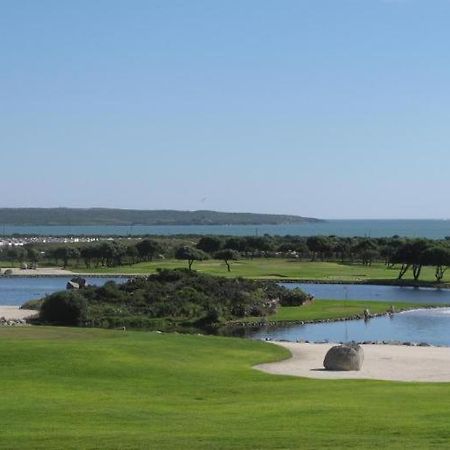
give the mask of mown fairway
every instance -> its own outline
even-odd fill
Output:
[[[0,330],[0,412],[2,420],[0,447],[7,449],[195,449],[406,448],[448,447],[450,443],[450,384],[421,384],[366,381],[322,381],[264,374],[251,368],[253,364],[287,357],[287,351],[270,344],[239,339],[83,329],[29,327]]]
[[[256,258],[251,260],[241,260],[232,263],[232,271],[228,273],[224,263],[217,260],[211,260],[194,262],[193,269],[214,275],[235,277],[239,276],[257,279],[270,279],[281,280],[285,279],[300,280],[339,281],[396,280],[398,273],[398,268],[387,268],[383,263],[377,263],[370,266],[365,266],[358,264],[344,264],[332,262],[321,262],[299,261],[280,258]],[[153,273],[158,268],[165,268],[169,269],[187,267],[187,263],[179,260],[159,260],[157,261],[126,266],[107,268],[92,268],[88,270],[82,265],[71,270],[87,273],[109,273],[142,274]],[[434,267],[424,267],[420,280],[425,281],[434,281]],[[412,274],[409,270],[403,279],[412,280]],[[450,282],[450,270],[442,281]]]

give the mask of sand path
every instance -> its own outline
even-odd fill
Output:
[[[35,310],[21,309],[17,306],[3,306],[3,304],[0,308],[0,318],[4,318],[8,320],[26,319],[35,316],[39,313]]]
[[[413,347],[397,345],[363,345],[364,353],[364,363],[361,371],[327,371],[323,369],[323,360],[327,351],[334,344],[314,344],[279,342],[274,343],[286,348],[292,353],[292,358],[280,362],[256,365],[256,369],[273,374],[288,375],[320,379],[369,379],[399,381],[442,382],[450,382],[450,347]]]

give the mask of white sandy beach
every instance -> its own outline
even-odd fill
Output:
[[[364,355],[362,371],[327,371],[323,369],[323,360],[327,352],[334,344],[314,344],[282,342],[273,342],[276,344],[286,348],[293,354],[292,358],[280,362],[257,365],[256,369],[272,374],[287,375],[320,379],[368,379],[398,381],[441,382],[450,382],[450,347],[418,347],[395,345],[363,345]]]
[[[0,308],[0,318],[4,318],[8,320],[26,319],[38,315],[38,311],[26,309],[21,309],[17,306],[6,306],[2,305]]]

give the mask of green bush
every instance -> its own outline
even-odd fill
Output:
[[[57,293],[45,298],[42,304],[40,318],[42,322],[70,325],[82,325],[108,327],[130,326],[140,328],[154,328],[163,324],[166,328],[195,326],[204,329],[226,321],[249,316],[267,316],[275,313],[280,302],[290,305],[302,304],[308,297],[298,289],[291,291],[272,282],[255,281],[241,278],[231,279],[203,274],[188,270],[162,270],[146,278],[133,279],[121,284],[110,282],[101,287],[90,286],[80,291],[68,291]],[[156,325],[157,320],[163,321]]]
[[[282,291],[279,300],[281,306],[299,306],[303,304],[308,301],[312,300],[312,297],[304,292],[298,288],[293,288],[295,289]]]
[[[61,291],[45,297],[42,304],[39,317],[41,321],[51,323],[63,325],[80,325],[87,320],[87,314],[88,310],[86,298],[79,292],[75,291]]]

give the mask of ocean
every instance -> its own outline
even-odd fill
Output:
[[[424,237],[432,239],[440,239],[450,236],[450,221],[444,220],[330,220],[314,223],[276,225],[169,225],[147,226],[143,225],[123,226],[22,226],[0,225],[0,233],[7,237],[14,234],[55,236],[84,235],[120,236],[147,235],[176,235],[181,234],[204,235],[208,234],[215,235],[233,235],[238,236],[253,235],[296,235],[300,236],[323,235],[333,235],[345,237],[359,236],[378,237],[387,237],[395,235],[406,237]]]

